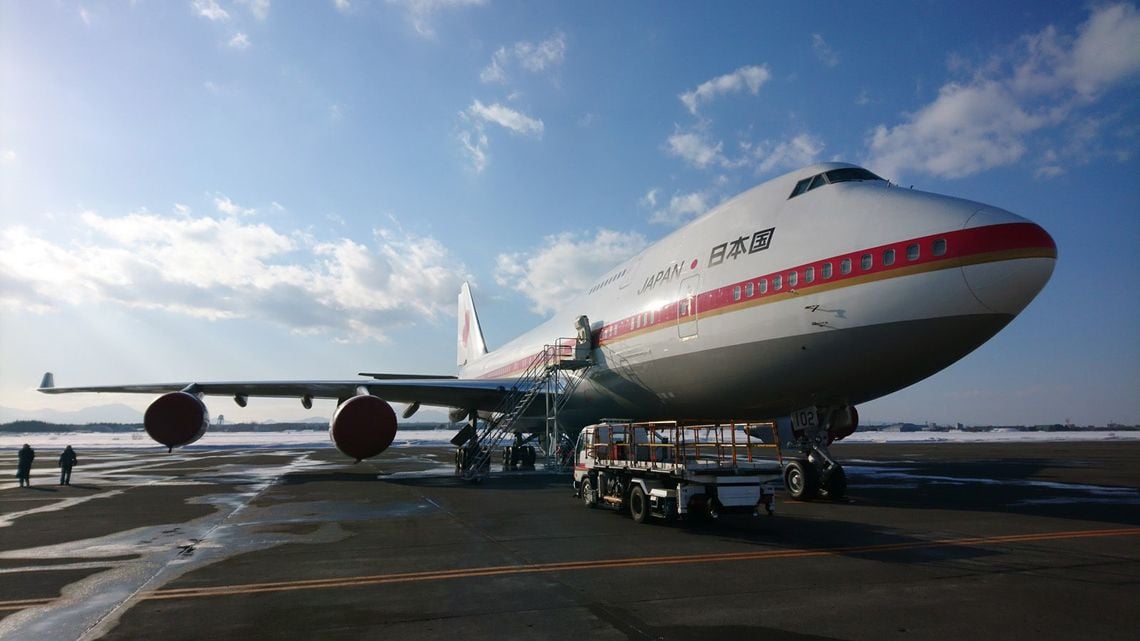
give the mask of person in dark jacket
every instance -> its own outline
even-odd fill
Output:
[[[35,452],[28,444],[24,444],[18,455],[18,466],[16,475],[21,487],[30,487],[30,470],[35,456]]]
[[[69,444],[59,458],[59,465],[61,472],[60,481],[60,485],[70,485],[70,480],[72,467],[77,464],[77,456],[72,448]]]

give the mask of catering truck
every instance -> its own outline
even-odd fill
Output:
[[[636,422],[609,419],[584,427],[576,442],[573,481],[576,494],[587,507],[607,506],[628,513],[635,522],[643,523],[651,516],[668,520],[717,518],[720,514],[733,512],[773,514],[775,506],[774,491],[783,482],[780,454],[774,426],[770,423],[681,424],[675,421]]]

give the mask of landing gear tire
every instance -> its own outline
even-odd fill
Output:
[[[581,496],[586,507],[591,508],[595,508],[598,503],[597,493],[590,479],[588,477],[583,479],[581,487]]]
[[[810,501],[816,498],[819,494],[819,478],[817,469],[808,462],[800,460],[793,460],[786,465],[784,472],[785,486],[790,497],[797,500]]]
[[[640,485],[634,485],[630,493],[629,503],[630,505],[630,515],[634,522],[638,523],[642,523],[646,522],[649,512],[649,507],[647,498],[644,491]]]
[[[830,475],[823,487],[823,494],[828,500],[836,501],[844,499],[846,495],[847,485],[847,480],[845,472],[842,467],[837,467]]]

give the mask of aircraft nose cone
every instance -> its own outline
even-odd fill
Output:
[[[1024,309],[1041,290],[1050,278],[1056,262],[1056,245],[1051,236],[1038,225],[1008,212],[986,209],[975,212],[965,226],[975,228],[977,240],[983,251],[963,261],[962,271],[967,287],[980,304],[994,312],[1015,315]]]

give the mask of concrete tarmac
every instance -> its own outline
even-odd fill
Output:
[[[444,448],[393,448],[374,461],[353,466],[332,449],[220,449],[80,451],[71,486],[58,486],[53,452],[41,447],[30,490],[15,487],[15,451],[0,453],[0,541],[0,639],[44,640],[478,639],[859,639],[1136,639],[1140,626],[1140,442],[836,445],[832,452],[847,465],[851,497],[845,502],[788,502],[782,492],[775,517],[726,517],[708,524],[637,524],[613,511],[587,508],[570,494],[569,474],[504,473],[472,487],[450,476],[451,452]]]

